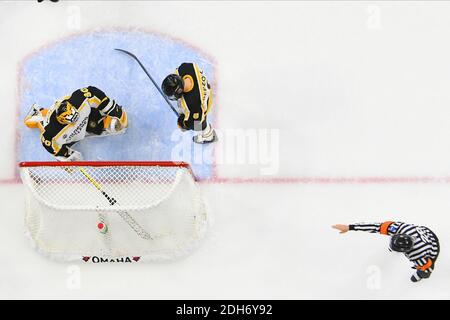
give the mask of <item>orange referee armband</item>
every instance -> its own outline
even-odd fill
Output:
[[[392,221],[387,221],[383,223],[382,222],[380,229],[380,233],[386,235],[388,234],[388,229],[391,224],[395,222]]]

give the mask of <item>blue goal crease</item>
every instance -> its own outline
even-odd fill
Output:
[[[88,138],[76,144],[73,147],[82,153],[85,160],[137,160],[156,161],[160,160],[185,161],[191,163],[194,173],[201,179],[211,178],[213,173],[213,161],[209,158],[215,145],[201,146],[200,153],[205,153],[205,161],[191,161],[198,158],[198,147],[193,145],[191,132],[179,133],[175,116],[160,94],[134,59],[127,55],[113,49],[120,48],[134,53],[141,61],[155,80],[160,83],[165,76],[170,73],[183,62],[197,62],[210,80],[214,79],[214,69],[213,62],[199,52],[183,44],[159,35],[143,32],[95,32],[65,40],[45,49],[26,61],[21,71],[21,76],[28,89],[21,91],[20,119],[24,119],[32,104],[36,103],[42,107],[48,108],[58,99],[71,93],[77,89],[91,85],[98,87],[125,109],[128,115],[129,127],[126,134],[108,137]],[[36,161],[55,160],[42,146],[38,130],[27,128],[21,121],[20,127],[19,161]],[[214,121],[214,108],[208,116],[209,121]]]

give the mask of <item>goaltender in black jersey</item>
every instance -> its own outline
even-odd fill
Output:
[[[199,134],[193,137],[193,141],[200,144],[209,143],[217,141],[217,136],[214,129],[207,121],[207,116],[211,109],[212,105],[212,91],[211,86],[205,74],[199,66],[195,63],[182,63],[173,73],[168,75],[163,81],[161,87],[162,90],[169,100],[177,101],[179,110],[178,125],[181,130],[189,130],[200,131]]]
[[[123,134],[128,126],[127,116],[125,110],[113,100],[108,97],[104,92],[93,86],[89,86],[75,91],[69,96],[66,96],[59,100],[49,109],[41,108],[34,104],[24,121],[27,126],[31,128],[39,128],[41,132],[41,141],[44,148],[58,160],[63,161],[78,161],[83,159],[81,153],[71,148],[77,142],[82,140],[86,137],[93,136],[105,136],[119,134]]]
[[[382,223],[359,223],[347,225],[337,224],[332,227],[344,233],[351,231],[362,231],[372,233],[378,233],[390,236],[389,250],[402,253],[415,265],[411,267],[417,271],[411,276],[411,281],[416,282],[424,279],[429,278],[434,269],[436,261],[438,257],[440,249],[439,241],[437,237],[429,228],[401,222],[387,221]]]

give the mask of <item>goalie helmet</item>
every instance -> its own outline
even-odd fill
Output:
[[[78,112],[74,106],[67,101],[62,101],[62,102],[56,104],[56,117],[58,122],[65,125],[67,124],[76,122],[78,118]]]
[[[390,249],[393,251],[400,252],[407,252],[411,250],[413,246],[414,242],[414,239],[410,236],[405,234],[396,234],[391,237],[390,245]]]
[[[170,74],[164,79],[162,83],[161,88],[165,95],[171,100],[178,100],[182,95],[184,88],[184,84],[183,80],[179,75],[175,74]]]

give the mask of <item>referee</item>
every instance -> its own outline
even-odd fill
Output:
[[[359,223],[347,225],[339,224],[331,226],[341,232],[339,233],[345,233],[349,231],[363,231],[373,233],[378,233],[390,236],[390,243],[389,247],[390,251],[401,252],[414,264],[415,273],[411,277],[411,282],[417,282],[423,279],[429,278],[434,269],[435,263],[438,257],[440,249],[438,238],[429,228],[422,226],[418,226],[401,222],[386,221],[382,223]]]

